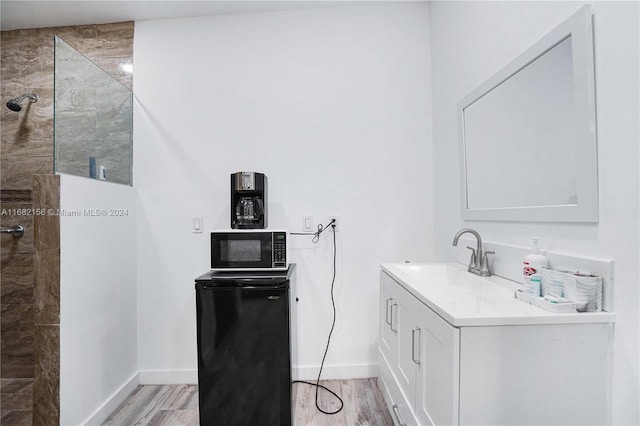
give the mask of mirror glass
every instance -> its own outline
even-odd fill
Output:
[[[595,111],[592,38],[590,29],[591,15],[589,9],[584,8],[521,55],[459,103],[462,179],[462,213],[464,219],[539,221],[597,221],[597,169],[595,127]]]

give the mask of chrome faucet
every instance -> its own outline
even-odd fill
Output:
[[[474,274],[482,276],[491,276],[491,273],[487,256],[489,254],[495,254],[495,251],[484,251],[482,245],[482,240],[480,234],[473,229],[465,228],[457,232],[453,240],[453,246],[457,246],[460,236],[466,233],[469,233],[475,236],[477,240],[477,245],[476,249],[469,246],[466,247],[472,251],[472,253],[468,268],[468,271]]]

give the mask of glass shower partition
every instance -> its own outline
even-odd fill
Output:
[[[56,36],[55,40],[54,97],[54,172],[63,173],[128,185],[132,185],[132,91],[111,76],[97,65]]]

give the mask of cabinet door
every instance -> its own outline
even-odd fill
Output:
[[[398,340],[397,347],[398,348],[396,370],[395,374],[399,385],[412,411],[415,411],[416,371],[418,365],[413,357],[414,349],[414,341],[413,337],[417,322],[412,301],[415,299],[405,290],[402,287],[398,286],[397,300],[393,303],[397,303],[396,314]]]
[[[447,425],[458,424],[459,363],[459,350],[460,344],[459,329],[452,326],[423,304],[421,309],[417,310],[417,330],[413,333],[415,353],[413,355],[419,362],[417,369],[416,398],[415,414],[420,425]]]
[[[393,286],[396,285],[385,273],[381,272],[380,277],[380,341],[379,345],[380,351],[385,358],[390,366],[395,366],[397,362],[397,334],[394,330],[395,328],[394,321],[397,316],[397,305],[394,306],[394,290]]]
[[[381,341],[380,346],[382,354],[386,357],[398,387],[413,412],[415,400],[416,363],[412,360],[412,331],[415,326],[415,319],[409,307],[414,299],[406,290],[385,273],[381,271]]]

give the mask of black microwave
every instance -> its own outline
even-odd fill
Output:
[[[288,233],[283,230],[235,229],[231,230],[211,231],[211,269],[215,271],[253,271],[286,270],[289,265],[288,246],[287,241]]]

